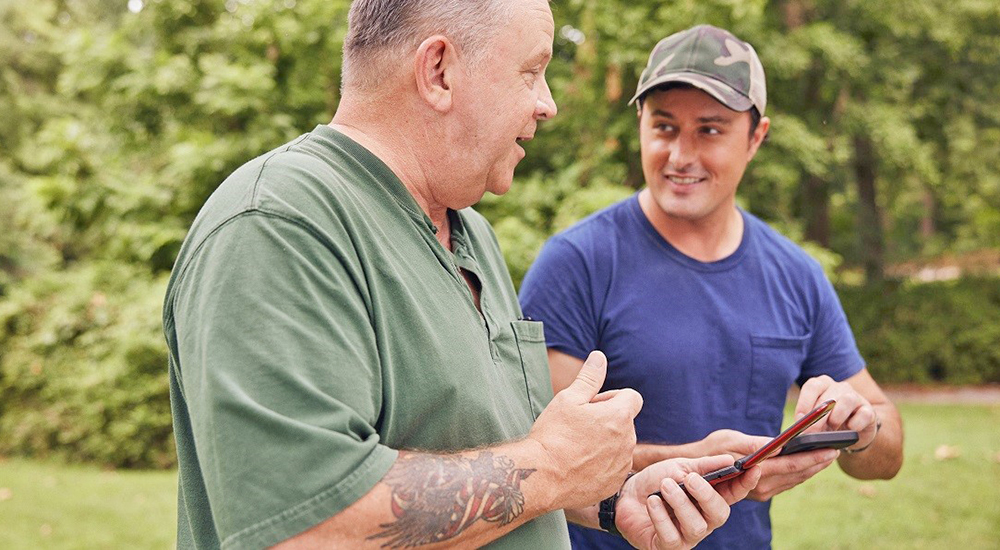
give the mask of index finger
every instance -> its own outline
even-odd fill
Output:
[[[594,403],[607,403],[613,406],[620,407],[626,407],[630,412],[630,418],[637,416],[643,405],[643,400],[640,394],[636,391],[630,388],[623,388],[625,389],[609,390],[598,394],[589,402]]]
[[[796,405],[793,419],[797,420],[817,406],[825,393],[829,388],[832,381],[829,377],[823,376],[809,379],[802,385]]]

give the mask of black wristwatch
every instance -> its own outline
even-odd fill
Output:
[[[622,537],[622,535],[616,525],[616,507],[625,483],[635,473],[629,473],[618,492],[600,502],[598,514],[599,524],[601,528],[609,533]]]

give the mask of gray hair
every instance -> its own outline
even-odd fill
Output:
[[[343,45],[342,87],[375,88],[385,75],[385,63],[393,57],[402,55],[414,49],[426,38],[438,33],[448,36],[473,65],[483,58],[484,46],[494,38],[504,23],[510,19],[513,5],[512,0],[353,0],[349,13],[349,29]]]

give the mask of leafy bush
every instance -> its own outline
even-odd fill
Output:
[[[838,290],[863,355],[873,376],[882,383],[898,383],[902,382],[964,384],[1000,383],[1000,280],[993,278],[975,278],[933,283],[913,284],[891,282],[865,287],[845,287]]]
[[[166,366],[166,348],[159,322],[166,277],[154,278],[140,270],[120,264],[102,263],[36,278],[17,288],[0,307],[0,453],[34,456],[56,456],[75,461],[95,462],[118,467],[168,467],[175,463]]]

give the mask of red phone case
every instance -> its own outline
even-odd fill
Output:
[[[724,481],[735,478],[744,472],[777,452],[790,440],[825,416],[834,408],[836,401],[831,399],[824,402],[805,415],[763,446],[756,451],[735,461],[733,465],[707,473],[702,477],[713,486]],[[683,482],[679,486],[684,489]],[[661,493],[655,493],[662,498]]]

